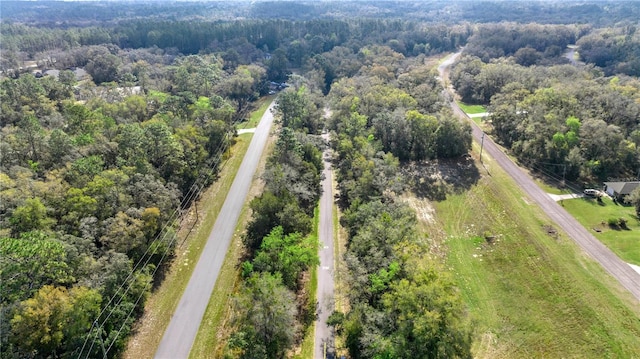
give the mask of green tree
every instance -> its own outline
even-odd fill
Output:
[[[9,221],[10,221],[13,233],[17,235],[18,234],[34,230],[47,230],[55,221],[48,217],[46,208],[40,198],[32,198],[26,200],[24,204],[15,209]]]
[[[88,73],[92,76],[93,80],[96,84],[107,82],[117,81],[118,70],[122,63],[122,62],[118,56],[108,53],[101,53],[96,55],[90,59],[85,68]]]
[[[97,316],[100,308],[101,297],[96,291],[85,287],[72,288],[69,292],[66,288],[46,285],[37,291],[33,297],[22,302],[18,310],[11,320],[12,332],[12,343],[25,354],[34,354],[38,357],[56,357],[61,354],[75,350],[80,345],[81,347],[85,335],[91,325],[92,320]]]
[[[238,67],[231,76],[225,80],[220,85],[221,92],[227,97],[232,100],[237,104],[236,109],[236,115],[240,117],[244,116],[249,102],[258,98],[259,96],[259,87],[264,82],[265,70],[261,67],[254,65],[243,66]]]
[[[254,251],[260,247],[262,239],[275,227],[279,225],[283,227],[285,233],[308,233],[311,227],[311,220],[300,207],[294,197],[286,191],[277,197],[270,190],[250,201],[250,206],[253,212],[253,217],[247,227],[247,232],[244,238],[245,245]]]
[[[39,161],[42,157],[44,150],[42,145],[44,142],[44,131],[38,120],[33,116],[29,115],[19,122],[19,130],[17,134],[19,139],[25,143],[26,149],[25,158],[35,162]]]
[[[391,325],[388,329],[390,346],[389,350],[390,358],[471,358],[472,331],[466,320],[464,308],[461,298],[452,281],[443,274],[432,268],[415,274],[410,278],[401,280],[392,286],[392,290],[383,296],[383,301],[388,320]]]
[[[255,274],[248,279],[238,299],[238,308],[237,313],[241,313],[239,318],[235,319],[239,322],[240,329],[230,340],[230,345],[235,351],[235,356],[240,358],[263,359],[277,359],[284,358],[287,351],[293,343],[298,326],[295,319],[296,309],[294,294],[283,285],[280,276],[268,273]]]
[[[30,296],[43,285],[48,284],[60,285],[74,282],[73,274],[67,263],[67,253],[63,243],[41,232],[36,231],[22,234],[19,239],[13,238],[0,238],[0,271],[2,278],[1,304],[8,303],[17,300],[22,300]]]
[[[310,266],[319,264],[319,259],[317,253],[317,239],[313,236],[303,236],[298,233],[293,233],[285,235],[282,227],[278,226],[273,229],[262,241],[262,243],[253,263],[255,270],[273,273],[271,274],[281,273],[283,284],[292,290],[298,289],[298,281],[300,274]]]
[[[271,58],[267,61],[267,70],[266,74],[268,79],[271,81],[280,82],[285,82],[289,74],[289,62],[286,53],[283,49],[279,48],[274,51]]]
[[[165,180],[171,180],[178,184],[182,184],[181,176],[184,170],[184,151],[180,143],[174,136],[170,127],[163,121],[159,119],[152,119],[141,124],[145,134],[144,143],[149,161],[157,170]]]
[[[637,217],[640,218],[640,187],[638,188],[637,188],[633,191],[625,198],[625,202],[630,204],[634,206],[636,214]]]
[[[107,249],[112,249],[118,252],[127,253],[140,248],[144,244],[145,234],[143,228],[144,224],[142,220],[123,212],[117,212],[114,217],[109,218],[104,221],[104,232],[99,242]]]

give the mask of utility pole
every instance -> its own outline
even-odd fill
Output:
[[[483,144],[485,135],[484,131],[482,134],[481,141],[480,159],[480,162],[483,163],[482,160]]]

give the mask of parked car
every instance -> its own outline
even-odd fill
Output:
[[[600,192],[598,190],[594,189],[585,189],[584,192],[585,195],[595,197],[599,196]]]

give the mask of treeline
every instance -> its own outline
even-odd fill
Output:
[[[142,312],[149,292],[171,260],[176,243],[175,231],[181,219],[181,214],[216,177],[218,166],[233,140],[234,126],[265,83],[266,70],[256,64],[225,69],[220,57],[196,55],[178,58],[168,66],[161,62],[139,62],[118,48],[95,47],[86,67],[96,78],[113,76],[120,81],[97,87],[89,78],[78,82],[72,70],[40,78],[27,74],[0,80],[1,125],[0,150],[0,270],[2,276],[0,345],[3,357],[103,357],[117,357],[124,347],[134,321]]]
[[[18,60],[38,59],[51,57],[43,52],[62,49],[67,50],[82,46],[105,44],[112,44],[124,49],[152,48],[171,49],[183,54],[190,54],[232,51],[227,56],[236,57],[243,65],[256,61],[255,53],[261,59],[278,49],[282,49],[293,66],[298,68],[308,59],[338,46],[345,46],[355,49],[368,44],[391,42],[390,46],[405,54],[413,54],[449,51],[465,43],[470,33],[469,27],[425,26],[415,23],[403,21],[368,20],[316,20],[305,22],[295,22],[282,20],[242,21],[222,22],[135,20],[108,26],[76,27],[61,29],[39,28],[21,24],[1,23],[0,30],[3,36],[2,48],[5,56],[3,69],[17,68]]]
[[[8,0],[3,2],[2,19],[31,24],[68,25],[83,25],[104,22],[111,23],[131,19],[152,17],[161,19],[182,20],[204,19],[211,20],[244,18],[249,19],[283,19],[295,21],[319,19],[346,19],[359,18],[402,19],[453,24],[466,22],[473,23],[496,23],[504,21],[513,21],[523,23],[535,22],[550,24],[593,24],[597,26],[610,26],[625,21],[635,22],[640,16],[640,7],[637,2],[629,1],[538,1],[520,2],[488,1],[478,2],[460,1],[434,2],[414,1],[391,2],[385,1],[359,1],[325,2],[299,1],[283,3],[276,1],[238,2],[234,3],[218,2],[182,2],[176,3],[120,1],[116,3],[97,2],[78,6],[60,1],[41,1],[34,3]]]
[[[625,25],[614,28],[599,29],[581,38],[577,43],[581,60],[593,64],[602,68],[606,75],[625,74],[632,76],[640,77],[640,32],[637,31],[637,24],[630,23]]]
[[[468,44],[464,49],[464,53],[473,56],[479,57],[483,62],[487,63],[496,58],[507,57],[512,57],[515,62],[521,65],[526,66],[541,64],[568,63],[567,59],[563,58],[567,45],[574,44],[578,38],[592,29],[586,25],[542,25],[533,23],[524,25],[513,23],[501,23],[499,24],[480,24],[469,39]]]
[[[78,5],[63,1],[41,1],[37,4],[27,4],[21,1],[8,0],[3,2],[2,11],[2,21],[35,24],[39,26],[57,27],[103,25],[125,20],[142,18],[179,19],[226,19],[238,17],[238,4],[230,4],[223,2],[213,2],[207,3],[191,2],[169,3],[155,1],[143,2],[127,1],[107,2],[99,1]]]
[[[640,114],[639,96],[640,84],[636,78],[624,76],[616,77],[604,77],[603,71],[592,66],[578,67],[569,65],[537,66],[526,67],[513,63],[508,57],[486,63],[480,58],[472,56],[463,56],[451,71],[451,80],[462,100],[468,103],[486,104],[491,115],[489,120],[497,140],[510,149],[523,163],[560,181],[564,179],[592,183],[611,178],[635,178],[640,164],[639,138],[640,128],[638,122]]]
[[[235,299],[231,327],[232,333],[224,352],[227,358],[285,358],[286,354],[295,344],[299,344],[308,327],[314,323],[316,311],[316,299],[310,295],[308,268],[319,264],[314,215],[321,192],[320,182],[323,165],[321,147],[323,143],[317,134],[319,127],[304,125],[317,122],[321,115],[318,105],[311,100],[311,94],[306,86],[289,89],[279,95],[276,108],[281,126],[273,153],[269,156],[263,178],[265,187],[261,195],[251,201],[252,218],[244,235],[246,258],[242,265],[243,285]]]
[[[400,173],[401,161],[418,161],[461,156],[469,151],[471,143],[470,129],[452,117],[443,105],[444,101],[440,96],[442,89],[434,79],[434,74],[421,57],[406,58],[387,47],[371,47],[361,50],[360,69],[353,77],[341,78],[332,86],[329,97],[333,112],[329,128],[332,132],[331,144],[336,153],[334,163],[344,215],[340,222],[348,231],[345,260],[348,271],[348,313],[334,312],[328,321],[343,338],[351,358],[470,357],[471,331],[466,320],[464,306],[453,283],[430,257],[429,246],[417,232],[415,212],[397,198],[405,189],[405,180]]]
[[[577,50],[581,61],[598,66],[608,75],[623,74],[634,76],[640,75],[640,34],[636,30],[637,25],[630,23],[624,23],[608,28],[594,29],[592,24],[570,25],[552,25],[504,23],[498,24],[482,24],[477,27],[464,50],[465,54],[480,58],[485,63],[490,63],[493,59],[507,58],[522,66],[530,66],[535,65],[548,66],[572,62],[573,59],[566,58],[567,45],[577,44]]]

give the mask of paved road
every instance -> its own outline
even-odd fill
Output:
[[[640,302],[640,275],[598,240],[572,216],[549,196],[518,166],[507,157],[501,150],[488,136],[484,136],[484,152],[494,159],[515,181],[529,197],[543,209],[549,217],[577,243],[585,252],[602,265],[605,270],[610,274]],[[448,79],[448,68],[460,54],[460,51],[442,63],[438,68],[441,79]],[[474,139],[478,142],[482,141],[483,131],[472,121],[468,121],[472,127]],[[453,100],[449,102],[455,114],[468,120],[468,117]]]
[[[192,346],[215,284],[219,272],[225,257],[241,211],[267,140],[273,120],[271,110],[275,103],[272,103],[261,119],[223,205],[193,273],[155,354],[155,358],[180,359],[188,358]]]
[[[320,213],[318,234],[320,243],[320,248],[319,252],[320,262],[318,273],[318,285],[317,289],[318,311],[318,315],[315,324],[315,342],[314,359],[324,359],[326,354],[326,358],[334,358],[333,331],[326,323],[329,316],[334,311],[334,261],[333,230],[333,213],[334,197],[332,187],[332,172],[329,160],[329,148],[324,153],[324,165],[322,187],[323,192],[320,201],[319,215]],[[325,140],[328,140],[328,135],[324,135]]]

